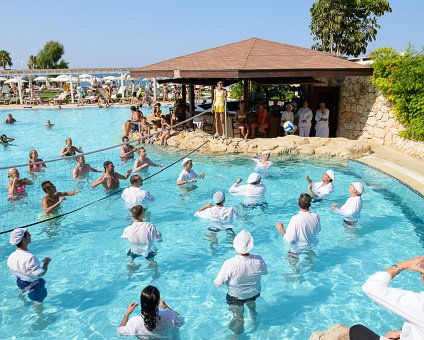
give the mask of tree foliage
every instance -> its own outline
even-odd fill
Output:
[[[36,57],[36,63],[39,68],[44,69],[65,69],[69,67],[67,62],[61,58],[65,52],[63,45],[58,42],[54,41],[50,41],[45,44],[42,50],[40,50]]]
[[[30,55],[28,60],[28,64],[27,65],[29,69],[38,69],[37,57],[33,55]]]
[[[11,67],[13,65],[12,60],[8,51],[4,50],[0,50],[0,67],[3,67],[3,69],[6,69],[6,65],[7,66]]]
[[[397,118],[407,129],[399,134],[406,138],[420,141],[424,141],[424,55],[417,52],[409,46],[405,52],[400,54],[391,49],[383,48],[375,50],[371,54],[374,58],[373,69],[374,67],[374,73],[372,81],[375,86],[380,89],[384,96],[393,102],[394,112]]]
[[[312,6],[310,10],[312,18],[310,28],[316,42],[311,48],[341,55],[357,56],[361,54],[365,54],[369,42],[375,40],[379,26],[377,20],[381,16],[388,12],[392,11],[388,0],[318,0]]]

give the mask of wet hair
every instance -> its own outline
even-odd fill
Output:
[[[121,140],[122,140],[123,143],[124,141],[124,139],[128,139],[129,142],[129,137],[127,136],[123,136]]]
[[[132,175],[130,178],[130,182],[132,185],[136,183],[141,180],[142,182],[142,178],[138,175]]]
[[[22,247],[22,242],[28,235],[28,231],[25,231],[24,235],[19,243],[16,244],[16,247]]]
[[[309,209],[309,208],[311,205],[311,197],[310,195],[306,193],[302,193],[299,198],[298,203],[299,207],[303,209]]]
[[[43,183],[42,181],[41,187],[43,191],[47,193],[47,187],[51,184],[53,184],[49,181],[44,181]]]
[[[33,149],[29,151],[29,156],[31,159],[31,154],[34,152],[38,152],[34,149]]]
[[[136,106],[131,106],[130,109],[132,111],[138,111]]]
[[[138,205],[134,206],[131,210],[131,213],[133,217],[133,218],[137,218],[141,216],[141,215],[144,214],[144,210],[145,211],[144,207],[140,205]]]
[[[141,315],[144,321],[144,325],[149,331],[153,331],[156,328],[157,320],[161,318],[158,314],[158,305],[160,301],[160,291],[155,287],[150,285],[145,287],[141,293],[140,297]]]
[[[106,173],[106,169],[110,164],[114,164],[110,161],[105,161],[103,164],[104,170]]]
[[[12,177],[12,173],[16,171],[19,171],[15,168],[10,168],[8,171],[7,178],[11,178]]]

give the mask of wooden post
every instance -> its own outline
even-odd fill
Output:
[[[246,104],[246,106],[249,110],[249,79],[245,79],[243,80],[244,84],[244,90],[243,99]]]
[[[191,84],[189,86],[189,101],[190,99],[189,106],[189,116],[190,118],[193,117],[193,114],[195,106],[195,99],[194,94],[195,96],[194,90],[194,86],[195,85]],[[193,122],[191,119],[188,124],[188,126],[192,127],[193,126]]]
[[[181,90],[182,94],[182,100],[185,105],[187,97],[186,84],[182,84],[181,86],[182,86]]]

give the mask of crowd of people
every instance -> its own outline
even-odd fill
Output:
[[[266,262],[260,255],[252,254],[255,240],[247,228],[235,233],[233,221],[240,216],[234,207],[225,206],[226,199],[225,190],[231,195],[244,197],[243,207],[252,208],[266,204],[265,196],[267,189],[262,180],[270,175],[273,165],[270,151],[266,150],[259,156],[253,154],[252,163],[254,170],[243,185],[243,178],[237,178],[230,187],[212,194],[212,202],[193,212],[195,217],[211,222],[209,229],[212,233],[226,232],[234,238],[232,242],[236,255],[223,263],[213,283],[216,287],[227,286],[226,302],[232,315],[229,327],[236,335],[244,333],[244,306],[245,304],[254,323],[257,317],[256,302],[261,293],[261,278],[268,273]],[[163,166],[150,160],[144,147],[132,146],[126,134],[119,152],[122,161],[134,161],[132,169],[128,169],[125,175],[115,172],[114,164],[110,161],[103,162],[103,171],[98,170],[87,164],[81,147],[74,146],[70,137],[59,155],[75,160],[76,164],[70,176],[76,180],[83,180],[91,172],[102,172],[101,176],[91,184],[92,189],[100,185],[109,191],[119,190],[120,182],[129,179],[131,185],[123,190],[121,196],[133,218],[133,223],[123,230],[122,237],[130,242],[127,255],[130,259],[129,266],[136,266],[137,258],[144,258],[151,267],[156,266],[155,256],[158,252],[155,242],[168,242],[153,223],[145,221],[146,205],[157,201],[151,193],[142,189],[143,179],[139,174],[151,166],[158,167]],[[376,302],[406,319],[403,329],[386,334],[386,338],[419,339],[424,337],[424,325],[423,293],[416,293],[390,288],[389,282],[403,270],[420,271],[424,283],[424,256],[394,264],[389,268],[370,277],[362,289]],[[319,204],[322,199],[331,200],[337,173],[328,168],[321,176],[321,181],[315,182],[306,175],[305,191],[298,198],[299,211],[291,218],[286,228],[282,222],[276,222],[274,226],[288,245],[288,256],[295,260],[306,254],[310,254],[319,244],[318,236],[321,230],[321,220],[319,215],[311,210],[312,204]],[[183,317],[173,310],[161,299],[159,289],[150,285],[142,290],[140,297],[140,314],[129,318],[139,304],[132,302],[128,307],[118,328],[118,334],[145,337],[173,338],[185,321]],[[25,228],[17,228],[10,233],[10,244],[16,246],[16,250],[8,258],[7,265],[15,277],[18,288],[38,305],[48,296],[44,277],[52,259],[46,258],[41,261],[28,249],[32,240],[30,232]],[[362,208],[362,199],[365,189],[362,183],[354,182],[347,189],[349,197],[345,203],[333,203],[331,209],[340,216],[345,226],[351,228],[358,222]],[[45,194],[41,201],[42,208],[45,214],[53,214],[67,197],[78,194],[81,190],[67,191],[58,191],[52,181],[42,181],[41,187]],[[199,180],[203,180],[206,174],[194,172],[192,159],[185,157],[181,163],[182,168],[175,185],[190,191]],[[17,168],[10,168],[9,173],[8,193],[11,200],[21,199],[28,195],[25,190],[27,185],[35,185],[31,179],[21,177]],[[142,139],[143,117],[136,108],[131,108],[133,117],[125,126],[126,132],[137,130]],[[46,165],[35,150],[30,150],[27,171],[31,173],[43,171]],[[363,325],[357,325],[351,328],[351,339],[377,339],[377,335]],[[306,104],[299,115],[302,121],[309,114]],[[285,117],[293,118],[289,107],[289,112]],[[261,125],[265,122],[261,115]]]

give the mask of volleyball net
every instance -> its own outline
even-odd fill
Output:
[[[121,193],[129,184],[122,184],[120,189],[108,192],[91,188],[91,184],[104,173],[104,161],[111,161],[115,166],[115,172],[126,175],[127,171],[133,168],[134,160],[139,156],[136,152],[133,159],[122,159],[120,151],[124,145],[131,145],[138,149],[145,146],[139,137],[127,142],[92,151],[39,162],[13,165],[0,167],[0,209],[1,213],[0,226],[0,235],[6,234],[19,227],[29,227],[47,222],[52,224],[59,218],[79,211],[87,207]],[[55,185],[58,192],[74,192],[80,189],[80,193],[66,199],[65,204],[61,204],[60,208],[48,214],[42,211],[42,199],[46,195],[40,186],[44,181],[49,181]],[[75,179],[72,174],[77,164],[78,156],[84,156],[86,163],[91,167],[92,175]],[[144,141],[192,121],[196,121],[211,110],[207,110],[174,125],[142,137]],[[192,151],[183,156],[176,159],[167,159],[162,168],[145,178],[142,180],[148,180],[181,161],[185,157],[197,151],[208,142],[205,142]],[[28,183],[15,188],[16,196],[8,194],[8,186],[12,179],[9,175],[15,168],[19,173],[19,178]],[[35,172],[31,170],[45,164]]]

